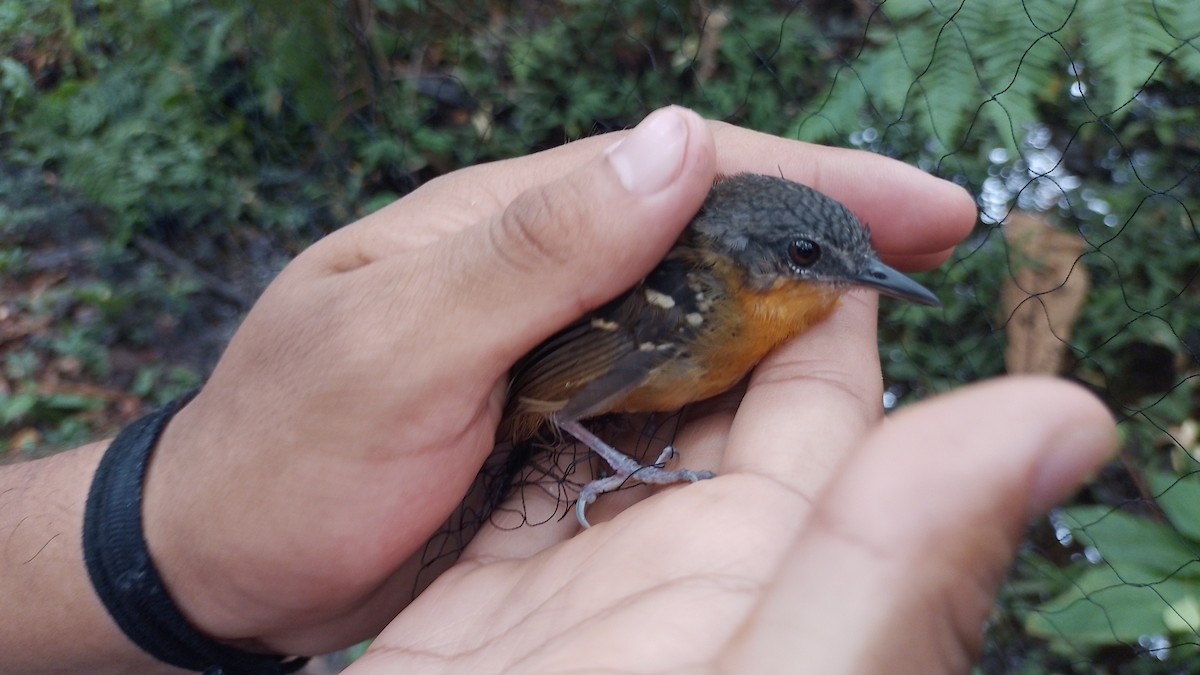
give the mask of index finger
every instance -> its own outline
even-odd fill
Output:
[[[873,293],[855,292],[846,295],[832,316],[773,352],[755,369],[731,427],[719,474],[749,474],[764,477],[809,501],[817,496],[854,446],[882,416],[882,389],[876,333],[877,302]]]
[[[956,245],[969,233],[975,222],[977,213],[973,198],[961,187],[897,160],[865,151],[829,147],[775,137],[717,122],[709,122],[717,143],[719,171],[730,173],[745,172],[773,173],[807,185],[843,203],[871,228],[872,242],[888,262],[909,270],[931,268],[944,261]]]
[[[706,122],[716,141],[718,173],[727,174],[746,172],[781,176],[808,185],[846,204],[872,231],[872,242],[887,262],[904,270],[930,269],[943,262],[973,227],[976,217],[975,202],[963,188],[902,162],[869,152],[828,147],[782,138],[714,121]],[[441,176],[432,184],[403,197],[408,222],[441,223],[442,229],[460,229],[500,211],[522,193],[555,180],[583,165],[628,134],[627,130],[586,138],[530,155],[473,166]],[[366,238],[377,244],[396,238],[396,224],[383,209],[353,225]],[[457,214],[453,223],[442,223],[449,213]],[[459,200],[448,209],[447,199]]]
[[[810,186],[842,202],[871,228],[873,244],[888,262],[907,270],[928,269],[940,264],[970,231],[976,220],[975,200],[961,187],[894,159],[864,151],[829,147],[782,138],[710,120],[708,124],[716,139],[718,172],[724,174],[747,172],[781,176]],[[550,182],[585,162],[627,134],[623,131],[578,140],[560,147],[527,156],[481,165],[441,177],[442,182],[460,182],[472,194],[486,193],[494,204],[506,204],[528,189]]]

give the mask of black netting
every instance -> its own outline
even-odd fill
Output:
[[[702,3],[625,0],[586,2],[359,0],[106,4],[0,1],[0,140],[0,185],[47,198],[6,201],[3,267],[30,283],[9,283],[10,298],[62,290],[58,305],[14,304],[34,317],[77,318],[89,302],[102,316],[84,315],[78,331],[56,327],[40,342],[32,329],[6,341],[2,420],[12,446],[36,437],[67,443],[102,424],[96,407],[130,416],[117,394],[67,388],[49,399],[38,368],[57,369],[54,383],[103,380],[119,391],[179,390],[195,378],[126,368],[110,354],[176,339],[198,325],[225,324],[266,281],[247,267],[272,267],[313,238],[458,167],[545,149],[582,136],[631,126],[668,102],[691,106],[706,116],[782,136],[885,153],[963,185],[977,197],[982,219],[948,265],[921,277],[946,303],[938,312],[886,304],[881,345],[890,408],[1004,372],[1056,372],[1096,391],[1121,421],[1122,455],[1070,504],[1032,527],[992,619],[983,662],[984,672],[1181,672],[1192,671],[1200,627],[1200,430],[1196,375],[1200,370],[1200,231],[1192,215],[1200,206],[1200,6],[1195,0],[923,0]],[[555,494],[576,458],[551,457],[523,475],[528,486]],[[478,506],[428,548],[428,561],[445,560],[463,547],[462,526],[480,519]],[[174,345],[159,352],[202,374],[221,340],[209,340],[199,355]],[[50,234],[35,225],[55,218],[74,227],[69,235]],[[110,356],[96,365],[75,353],[90,344]],[[111,243],[98,249],[78,249],[91,238]]]

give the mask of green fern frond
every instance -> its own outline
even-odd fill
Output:
[[[1068,57],[1061,46],[1064,30],[1071,13],[1071,4],[1066,0],[1046,0],[1038,3],[1014,3],[992,4],[976,2],[966,7],[957,21],[970,48],[984,92],[991,96],[981,105],[980,114],[994,126],[998,137],[1012,153],[1019,152],[1024,134],[1038,120],[1037,103],[1041,98],[1058,96],[1063,89]]]
[[[1164,19],[1164,28],[1178,43],[1170,56],[1178,65],[1186,78],[1194,81],[1200,79],[1200,3],[1190,0],[1174,0],[1163,3],[1158,10]]]
[[[893,89],[905,88],[903,103],[898,109],[911,112],[911,118],[925,137],[936,139],[941,151],[958,147],[961,136],[977,106],[981,82],[971,55],[971,31],[965,30],[959,22],[966,14],[980,11],[978,2],[945,2],[924,4],[928,11],[918,15],[910,12],[909,6],[889,4],[884,7],[890,14],[916,17],[896,33],[894,39],[899,57],[888,55],[886,48],[878,55],[878,59],[901,58],[907,66],[907,73],[897,72],[888,74]],[[888,109],[896,109],[897,98],[882,101]],[[972,21],[968,19],[965,25],[970,26]]]
[[[1090,96],[1097,113],[1119,117],[1128,111],[1127,105],[1146,83],[1164,74],[1161,64],[1164,55],[1180,44],[1165,30],[1155,2],[1113,2],[1109,0],[1080,0],[1077,14],[1082,40],[1082,48],[1087,68],[1086,74],[1092,85]]]
[[[961,137],[970,115],[976,107],[980,92],[980,83],[970,56],[969,44],[957,30],[944,30],[937,41],[926,72],[920,75],[914,84],[912,103],[918,125],[925,130],[930,138],[936,138],[944,151],[956,150],[961,144]]]
[[[836,143],[843,140],[851,133],[859,128],[859,116],[867,100],[867,87],[857,70],[845,65],[834,72],[832,86],[818,99],[807,102],[805,108],[785,133],[786,136],[810,142]]]

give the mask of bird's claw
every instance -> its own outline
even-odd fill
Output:
[[[559,427],[577,438],[604,459],[614,471],[613,475],[591,481],[581,489],[576,506],[577,519],[584,528],[591,527],[585,515],[586,507],[595,501],[599,495],[617,489],[632,477],[645,484],[666,485],[684,482],[696,482],[712,478],[716,475],[710,471],[677,470],[669,471],[663,468],[667,462],[679,453],[671,446],[665,447],[653,465],[645,466],[604,442],[577,422],[560,422]]]

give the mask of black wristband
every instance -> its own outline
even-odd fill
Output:
[[[114,620],[129,639],[150,655],[167,664],[212,675],[284,675],[302,668],[308,659],[255,653],[222,644],[200,633],[189,624],[169,595],[153,563],[144,537],[142,512],[143,488],[150,457],[157,442],[172,416],[192,398],[193,392],[130,424],[117,435],[101,459],[88,495],[84,517],[82,547],[87,570],[97,594]]]

